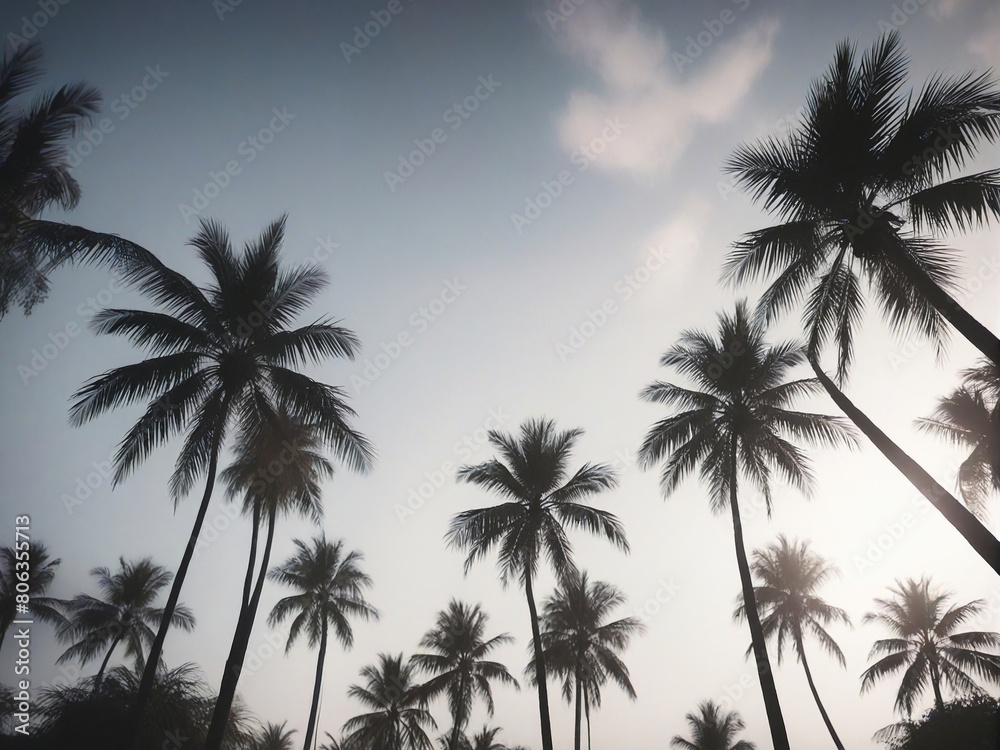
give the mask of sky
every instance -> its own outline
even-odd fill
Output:
[[[39,91],[82,79],[104,92],[103,113],[71,148],[83,199],[73,213],[48,216],[133,239],[201,284],[207,277],[188,244],[201,219],[217,219],[240,246],[287,212],[286,263],[319,263],[333,280],[302,321],[333,315],[361,338],[359,359],[324,363],[309,374],[348,389],[360,429],[378,448],[378,464],[366,477],[341,468],[325,489],[324,533],[363,553],[380,622],[356,624],[353,649],[331,648],[326,659],[319,727],[334,734],[361,709],[345,692],[379,652],[410,654],[451,597],[484,605],[491,635],[508,631],[516,640],[496,656],[520,676],[531,635],[523,592],[500,586],[493,557],[463,575],[463,556],[442,540],[452,514],[493,500],[453,477],[458,466],[490,459],[486,430],[516,431],[523,420],[547,415],[562,429],[583,428],[572,461],[609,461],[619,469],[620,485],[594,501],[620,517],[632,548],[628,556],[580,533],[571,534],[579,566],[622,589],[629,601],[619,614],[640,616],[648,629],[624,653],[639,697],[634,703],[610,686],[593,722],[593,747],[661,748],[687,730],[683,715],[710,698],[743,715],[747,739],[771,747],[755,669],[743,657],[750,635],[730,617],[739,587],[730,517],[712,515],[705,490],[694,478],[664,500],[655,472],[638,470],[635,450],[664,409],[638,400],[642,386],[670,375],[657,361],[683,329],[714,329],[717,314],[761,290],[721,285],[718,269],[733,240],[769,221],[720,169],[738,144],[792,128],[807,94],[844,38],[867,48],[884,29],[899,28],[912,61],[910,84],[918,86],[937,70],[954,75],[998,66],[1000,6],[972,0],[843,3],[724,0],[694,4],[601,0],[298,2],[14,2],[0,8],[0,31],[42,43],[48,71]],[[0,325],[0,505],[12,536],[15,515],[31,514],[31,535],[63,559],[50,593],[60,598],[95,589],[88,570],[144,555],[175,569],[194,519],[198,493],[173,508],[166,485],[179,444],[164,445],[115,489],[106,477],[106,463],[139,410],[124,408],[76,429],[68,424],[68,400],[88,378],[142,356],[125,341],[97,336],[85,326],[97,309],[147,304],[102,268],[68,267],[54,273],[51,297],[28,317],[12,312]],[[807,540],[842,571],[821,593],[855,621],[831,630],[848,659],[846,669],[807,645],[818,689],[846,747],[873,748],[872,733],[894,720],[894,680],[858,695],[871,642],[888,634],[860,621],[896,579],[929,575],[961,601],[986,600],[983,629],[1000,630],[1000,586],[991,570],[871,445],[852,451],[812,450],[817,489],[809,499],[779,484],[771,518],[750,489],[742,497],[748,551],[782,534]],[[912,429],[977,355],[955,335],[942,358],[915,334],[892,335],[874,310],[867,315],[847,393],[948,488],[962,454]],[[194,633],[170,632],[163,655],[170,666],[193,661],[218,685],[236,618],[251,531],[218,492],[180,598],[199,620]],[[284,656],[282,634],[266,628],[266,614],[286,590],[267,584],[239,692],[256,716],[305,730],[317,654],[299,642]],[[946,239],[962,261],[960,300],[982,322],[998,331],[999,234],[995,226]],[[800,667],[789,654],[775,672],[792,748],[831,745]],[[497,688],[495,718],[506,743],[541,747],[533,691]],[[80,672],[52,665],[61,651],[50,629],[36,626],[32,654],[35,685],[65,683]],[[319,529],[294,517],[279,525],[272,560],[280,561]],[[555,747],[571,746],[573,713],[552,690]],[[798,337],[799,319],[792,313],[772,329],[774,339]],[[996,167],[1000,149],[985,146],[969,170]],[[13,680],[11,648],[0,653],[0,681]],[[818,396],[802,406],[834,414],[834,404]],[[432,707],[443,732],[450,725],[443,702]],[[540,599],[553,589],[548,573],[536,587]],[[478,705],[472,727],[489,719]]]

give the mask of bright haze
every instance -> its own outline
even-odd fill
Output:
[[[580,567],[622,588],[648,630],[624,652],[639,699],[633,703],[611,685],[593,719],[593,747],[665,748],[700,701],[713,698],[745,717],[747,739],[771,747],[755,666],[744,658],[750,632],[731,618],[739,584],[729,515],[713,515],[696,475],[665,500],[655,471],[639,472],[634,459],[644,434],[667,411],[637,398],[643,385],[675,376],[657,362],[685,328],[715,329],[716,314],[761,288],[734,289],[719,282],[723,255],[742,233],[772,223],[722,172],[723,162],[741,142],[788,131],[843,38],[868,48],[883,31],[898,27],[912,62],[910,83],[918,88],[933,72],[983,71],[999,64],[1000,8],[989,2],[612,2],[415,2],[383,3],[86,2],[70,0],[35,31],[48,65],[40,91],[80,79],[103,91],[105,131],[75,143],[82,200],[75,212],[50,216],[132,239],[202,284],[208,279],[188,243],[202,218],[217,218],[240,246],[286,212],[285,263],[320,263],[333,280],[302,322],[330,314],[358,334],[362,356],[312,369],[312,376],[345,387],[379,459],[368,477],[342,469],[326,488],[324,531],[363,552],[381,622],[355,624],[355,647],[328,652],[319,727],[337,737],[344,722],[362,710],[345,692],[379,652],[410,654],[451,597],[482,604],[490,616],[488,636],[508,631],[517,641],[496,654],[519,677],[528,659],[529,618],[521,589],[501,587],[493,556],[463,575],[463,555],[442,540],[455,512],[497,502],[474,486],[455,483],[456,468],[490,458],[485,429],[515,430],[528,417],[551,416],[559,428],[584,428],[571,467],[598,460],[619,466],[621,484],[593,501],[621,517],[633,551],[629,556],[579,532],[571,535]],[[89,569],[147,555],[175,570],[194,519],[200,489],[174,508],[166,488],[179,443],[163,446],[116,489],[99,472],[140,410],[119,410],[76,429],[68,424],[69,397],[90,377],[143,356],[124,340],[96,336],[85,326],[96,308],[148,304],[97,267],[67,267],[54,274],[51,296],[28,317],[12,311],[0,324],[0,501],[3,523],[30,512],[32,536],[63,560],[50,595],[94,593]],[[778,484],[772,518],[748,488],[743,503],[748,551],[784,534],[805,539],[842,570],[820,593],[856,622],[831,630],[848,659],[845,670],[816,648],[810,661],[819,690],[846,747],[874,749],[873,732],[894,721],[895,680],[858,694],[871,642],[888,634],[860,620],[895,579],[930,575],[963,602],[983,597],[991,612],[982,629],[1000,630],[1000,589],[991,570],[872,446],[855,451],[814,450],[815,492],[811,499]],[[956,334],[941,358],[919,335],[891,335],[873,303],[865,319],[848,388],[851,397],[943,484],[952,487],[961,452],[913,429],[977,356]],[[181,596],[199,620],[193,633],[170,632],[163,655],[169,665],[195,661],[217,687],[237,617],[251,527],[218,491]],[[239,693],[256,716],[305,729],[317,654],[301,643],[272,655],[265,615],[285,590],[268,582],[250,648],[256,667],[240,681]],[[963,304],[986,325],[1000,331],[998,233],[993,227],[946,239],[962,256]],[[775,676],[793,748],[831,744],[800,669],[789,652]],[[496,717],[505,743],[540,747],[535,693],[496,688]],[[33,655],[37,680],[50,683],[60,677],[53,631],[37,627]],[[285,519],[279,525],[272,559],[277,563],[318,530],[304,519]],[[14,0],[0,9],[0,31],[19,33],[41,4]],[[555,747],[571,747],[574,713],[551,689]],[[771,330],[776,339],[801,335],[797,312]],[[967,171],[996,167],[1000,151],[985,146]],[[802,406],[834,414],[833,402],[818,396]],[[445,703],[432,707],[442,731],[450,726]],[[12,680],[11,651],[4,648],[0,674]],[[553,590],[548,572],[536,587],[539,599]],[[488,720],[479,704],[470,728]]]

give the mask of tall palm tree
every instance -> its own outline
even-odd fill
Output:
[[[457,478],[498,494],[504,501],[499,505],[463,511],[452,518],[446,538],[450,546],[468,550],[465,571],[499,545],[500,582],[505,586],[516,576],[523,586],[528,604],[538,683],[539,709],[543,750],[553,750],[544,658],[542,654],[538,619],[533,588],[542,555],[547,559],[560,579],[565,579],[576,572],[566,526],[580,528],[605,537],[614,545],[627,552],[629,548],[621,523],[612,513],[583,504],[588,497],[615,486],[617,481],[613,469],[607,464],[585,464],[568,478],[567,467],[572,449],[583,430],[557,431],[552,420],[537,419],[522,424],[518,438],[494,429],[488,433],[489,440],[505,461],[494,458],[477,465],[460,467]]]
[[[16,550],[12,547],[0,547],[0,648],[7,631],[13,621],[22,617],[37,618],[58,627],[66,620],[60,611],[62,600],[44,596],[55,576],[56,570],[61,562],[60,558],[51,559],[46,544],[31,539],[27,552],[27,561],[23,557],[25,550]],[[27,562],[27,577],[28,613],[18,612],[17,604],[18,584],[24,581],[24,566]]]
[[[81,194],[80,186],[70,173],[68,142],[99,112],[101,96],[95,88],[81,83],[63,85],[58,91],[37,96],[30,104],[21,101],[23,96],[43,75],[41,47],[36,43],[29,43],[4,56],[0,66],[0,319],[13,305],[22,307],[25,314],[46,297],[49,289],[48,274],[61,264],[74,261],[130,263],[149,254],[142,247],[116,236],[39,218],[46,208],[55,207],[70,211],[78,204]]]
[[[801,127],[783,139],[773,137],[737,149],[725,168],[782,223],[746,234],[736,245],[726,264],[726,274],[735,281],[775,276],[762,298],[761,310],[767,320],[807,295],[804,318],[813,352],[832,338],[838,347],[838,378],[843,381],[853,357],[854,332],[864,310],[863,278],[892,328],[898,331],[913,327],[936,342],[943,341],[942,315],[989,359],[1000,365],[1000,339],[963,309],[949,293],[958,277],[956,254],[919,233],[970,230],[1000,216],[1000,168],[954,177],[982,140],[991,143],[1000,138],[1000,92],[990,74],[930,77],[918,94],[902,91],[910,67],[897,30],[881,36],[860,59],[849,41],[838,45],[833,62],[825,76],[811,86]]]
[[[981,649],[1000,649],[1000,633],[979,631],[955,632],[964,622],[982,613],[985,607],[984,600],[975,600],[964,605],[945,608],[951,592],[932,589],[931,581],[927,578],[909,579],[890,587],[891,598],[876,598],[877,611],[864,614],[863,622],[881,624],[892,633],[893,637],[876,641],[868,658],[882,657],[863,673],[861,691],[867,692],[880,680],[903,670],[904,674],[894,707],[909,716],[929,682],[933,690],[935,706],[939,710],[943,710],[942,681],[956,694],[983,692],[974,677],[1000,685],[1000,656]]]
[[[652,426],[639,451],[639,466],[645,470],[664,460],[660,485],[665,495],[671,494],[696,467],[708,488],[713,512],[731,510],[736,556],[753,648],[775,750],[788,750],[788,741],[756,605],[744,541],[738,501],[739,478],[741,473],[759,488],[770,514],[772,469],[800,491],[809,493],[814,479],[806,455],[789,439],[797,439],[828,446],[851,445],[855,442],[845,422],[838,417],[789,410],[791,400],[817,391],[820,385],[813,379],[788,379],[788,372],[806,360],[806,347],[792,341],[767,345],[763,325],[751,318],[745,302],[740,301],[732,315],[720,314],[718,336],[695,330],[683,332],[679,342],[664,354],[659,364],[675,369],[696,383],[696,390],[657,380],[642,391],[641,398],[680,410]]]
[[[754,552],[751,573],[760,582],[753,588],[765,638],[777,640],[777,658],[780,666],[786,643],[792,647],[805,672],[810,689],[825,724],[838,750],[844,749],[817,691],[804,649],[804,638],[807,633],[813,635],[827,653],[835,657],[841,665],[846,667],[846,661],[840,648],[825,628],[834,621],[850,625],[850,618],[844,610],[832,606],[817,595],[816,590],[831,577],[838,573],[836,566],[810,550],[805,542],[790,541],[783,535],[779,535],[777,542]],[[746,618],[745,603],[739,602],[733,618],[741,621]]]
[[[90,380],[78,391],[71,409],[71,422],[80,425],[109,410],[149,399],[146,411],[124,437],[115,456],[113,484],[117,485],[156,447],[183,430],[187,432],[169,484],[175,503],[192,489],[199,476],[206,475],[204,494],[165,607],[165,613],[150,652],[136,705],[137,719],[145,708],[170,621],[193,554],[212,495],[220,453],[231,423],[252,421],[265,404],[320,427],[322,438],[350,468],[366,471],[373,456],[371,445],[347,423],[355,412],[346,404],[344,390],[318,382],[296,371],[298,365],[331,357],[353,357],[359,344],[353,333],[324,318],[296,329],[288,327],[330,281],[324,271],[315,265],[284,271],[279,260],[286,219],[282,216],[240,253],[234,252],[224,228],[215,222],[203,222],[191,245],[212,274],[212,281],[204,290],[150,256],[130,271],[128,279],[162,308],[158,311],[107,309],[93,316],[97,333],[124,335],[150,352],[152,358],[108,371]]]
[[[90,573],[97,578],[101,598],[80,594],[65,603],[66,619],[57,630],[58,639],[72,643],[57,660],[57,664],[75,660],[84,665],[104,651],[104,656],[95,678],[94,689],[98,690],[110,659],[118,644],[123,643],[126,655],[132,659],[137,673],[141,672],[145,663],[144,652],[154,640],[154,626],[159,625],[164,609],[154,606],[162,588],[169,585],[172,575],[167,569],[154,563],[150,557],[130,562],[121,556],[118,570],[113,572],[107,567],[95,567]],[[172,615],[172,625],[190,631],[195,627],[195,618],[187,607],[178,604]]]
[[[685,717],[691,732],[691,741],[675,734],[669,746],[683,750],[756,750],[756,744],[745,740],[735,740],[736,735],[745,729],[745,724],[737,711],[725,712],[711,700],[699,703],[698,714],[687,713]]]
[[[342,541],[330,542],[322,535],[312,539],[311,546],[295,538],[296,553],[268,573],[271,579],[295,589],[298,593],[283,598],[274,605],[267,622],[272,628],[294,614],[286,644],[286,654],[304,629],[310,647],[319,647],[310,713],[305,735],[304,750],[311,750],[313,737],[317,729],[318,711],[323,669],[331,626],[338,640],[346,648],[353,646],[353,632],[349,618],[378,619],[380,613],[365,600],[365,591],[372,586],[372,579],[359,568],[364,556],[358,550],[345,553]]]
[[[317,427],[264,408],[264,419],[255,420],[241,430],[234,461],[221,475],[230,496],[243,495],[244,511],[253,515],[251,547],[240,612],[206,744],[206,750],[217,750],[221,745],[229,709],[232,704],[256,617],[270,558],[278,514],[295,512],[305,515],[318,524],[322,518],[321,481],[333,475],[333,465],[318,450],[321,444],[320,432]],[[267,531],[256,583],[250,588],[254,573],[259,524],[266,517]]]
[[[917,419],[917,427],[923,431],[946,439],[968,450],[969,454],[959,467],[957,481],[960,492],[968,508],[980,519],[985,519],[987,498],[991,492],[1000,491],[1000,471],[996,468],[1000,459],[1000,428],[998,395],[1000,395],[1000,371],[991,361],[983,360],[978,366],[965,371],[963,385],[941,400],[930,418]]]
[[[514,640],[509,634],[503,633],[485,641],[485,633],[488,617],[479,604],[470,606],[453,598],[445,609],[437,614],[435,626],[426,633],[420,642],[420,647],[430,649],[433,653],[419,653],[412,656],[410,662],[417,670],[433,675],[422,687],[428,700],[446,693],[452,720],[450,750],[459,750],[459,741],[469,720],[474,701],[478,697],[483,700],[491,717],[494,710],[491,682],[497,682],[519,688],[518,683],[504,665],[486,658],[493,650]]]
[[[294,729],[286,729],[287,721],[284,721],[280,724],[269,722],[254,739],[252,745],[252,750],[291,750],[293,746],[293,741],[292,736],[296,730]]]
[[[390,750],[431,750],[432,745],[425,728],[436,729],[437,725],[425,706],[425,698],[420,685],[414,682],[414,666],[404,660],[402,654],[392,655],[380,653],[377,664],[363,667],[359,674],[365,679],[365,686],[351,685],[348,691],[349,696],[360,701],[370,711],[352,718],[345,723],[343,731],[350,732],[347,741],[353,745]]]
[[[586,571],[564,584],[543,601],[540,622],[542,651],[551,674],[563,680],[562,693],[567,702],[575,700],[574,749],[581,750],[583,715],[587,715],[589,747],[589,714],[591,705],[601,706],[601,688],[610,678],[633,700],[637,697],[627,667],[619,656],[633,634],[644,632],[645,628],[636,617],[628,617],[606,622],[613,610],[626,602],[625,595],[610,583],[589,580]],[[526,671],[534,681],[535,664],[531,661]]]

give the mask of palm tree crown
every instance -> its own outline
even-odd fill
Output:
[[[95,568],[91,572],[97,579],[102,598],[81,594],[64,604],[68,619],[56,630],[59,640],[73,642],[58,659],[57,664],[74,659],[84,665],[104,651],[105,656],[97,674],[98,684],[118,643],[123,643],[126,655],[134,661],[136,671],[141,671],[145,662],[144,653],[153,641],[156,627],[163,616],[163,609],[154,606],[161,590],[170,584],[173,575],[164,567],[154,564],[150,557],[135,561],[119,560],[119,568],[113,572],[106,567]],[[191,631],[196,622],[189,609],[181,605],[174,610],[172,625]]]
[[[749,233],[737,243],[726,264],[726,275],[738,282],[763,276],[775,278],[761,299],[760,308],[767,320],[807,295],[804,318],[813,352],[832,339],[838,348],[838,377],[844,379],[852,361],[854,336],[865,306],[862,280],[871,288],[889,325],[897,332],[911,327],[935,341],[943,341],[942,313],[994,361],[1000,356],[995,337],[945,294],[958,278],[955,253],[917,234],[923,231],[968,230],[1000,215],[1000,170],[995,169],[941,181],[973,155],[979,141],[995,141],[1000,134],[1000,95],[989,75],[933,76],[916,96],[902,91],[909,65],[898,31],[882,36],[859,60],[853,44],[840,43],[829,71],[811,89],[801,127],[784,139],[772,138],[738,148],[726,167],[763,207],[779,216],[780,224]]]
[[[29,605],[30,615],[48,623],[58,626],[66,621],[60,610],[63,601],[44,595],[54,579],[56,570],[61,563],[61,558],[51,559],[46,544],[32,540],[27,552],[27,573]],[[17,563],[24,561],[18,557],[24,553],[11,547],[0,547],[0,647],[11,623],[18,617],[17,606],[17,583],[24,579],[18,574],[23,572]]]
[[[683,750],[756,750],[756,744],[745,740],[735,740],[736,735],[745,729],[745,724],[737,711],[725,712],[711,700],[699,703],[698,714],[687,713],[685,718],[690,728],[691,741],[675,734],[669,746]]]
[[[933,590],[929,578],[917,580],[898,581],[890,588],[891,598],[876,598],[877,611],[865,614],[863,622],[881,624],[892,633],[893,637],[876,641],[868,658],[882,657],[865,671],[862,677],[862,693],[870,690],[876,682],[902,670],[903,678],[895,702],[896,710],[911,716],[917,700],[930,683],[937,709],[943,708],[942,682],[957,694],[982,693],[974,677],[1000,685],[1000,656],[980,649],[1000,649],[1000,633],[976,631],[955,632],[967,620],[982,614],[986,603],[979,599],[960,606],[947,607],[946,602],[951,596],[950,592]]]
[[[369,711],[345,722],[343,730],[350,733],[346,740],[351,746],[378,748],[385,750],[431,750],[432,744],[424,728],[435,729],[437,725],[425,706],[425,700],[421,686],[414,682],[414,667],[403,659],[403,655],[378,654],[378,665],[366,665],[359,674],[365,679],[365,686],[351,685],[347,695],[360,701]]]
[[[479,604],[471,606],[452,598],[445,610],[438,613],[435,626],[425,634],[420,642],[421,647],[429,649],[434,653],[418,653],[411,657],[410,663],[417,669],[435,676],[421,686],[428,700],[446,694],[453,723],[451,744],[456,746],[469,719],[474,701],[478,696],[485,703],[489,715],[493,716],[494,706],[491,681],[518,687],[518,683],[503,664],[485,658],[498,647],[513,642],[513,637],[504,633],[485,640],[485,634],[488,617]]]

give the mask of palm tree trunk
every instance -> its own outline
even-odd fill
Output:
[[[241,609],[212,717],[204,746],[205,750],[220,750],[224,737],[237,687],[257,612],[271,552],[276,522],[276,514],[271,510],[268,519],[268,529],[261,561],[261,566],[257,581],[247,605]]]
[[[460,704],[456,709],[455,715],[453,717],[453,727],[451,741],[451,750],[459,750],[459,741],[465,721],[463,714],[463,708]],[[465,681],[465,675],[461,674],[459,694],[464,700],[466,686]]]
[[[0,625],[0,648],[2,648],[6,633],[9,627],[11,621],[9,620]]]
[[[528,603],[531,625],[538,691],[542,746],[543,750],[553,750],[547,688],[547,676],[541,644],[538,619],[533,593],[530,571],[525,570],[525,590]]]
[[[825,724],[838,750],[845,750],[821,701],[808,665],[801,637],[797,632],[796,637],[796,645],[800,659],[804,669],[810,689]]]
[[[591,734],[590,711],[590,704],[589,689],[585,694],[585,700],[584,707],[587,729],[588,750],[591,750]]]
[[[169,628],[190,563],[192,559],[213,492],[220,450],[219,439],[221,432],[221,425],[212,450],[208,468],[205,491],[186,547],[174,578],[160,624],[149,654],[139,687],[133,712],[132,743],[134,745],[142,717],[152,692],[157,668],[159,664],[166,635]],[[227,412],[224,405],[223,413]]]
[[[249,605],[253,580],[253,575],[255,567],[255,559],[258,542],[260,518],[260,508],[258,503],[255,501],[253,506],[252,531],[249,560],[244,585],[241,608],[246,609]]]
[[[318,708],[323,668],[327,646],[328,632],[328,623],[325,614],[323,617],[319,652],[313,694],[311,709],[306,731],[304,746],[304,750],[310,750],[313,736],[315,732],[318,718]]]
[[[918,464],[901,449],[857,407],[833,382],[822,369],[814,357],[810,357],[810,362],[817,377],[836,404],[869,439],[945,518],[965,539],[982,558],[1000,575],[1000,541],[961,503],[938,483]]]
[[[923,269],[918,266],[908,254],[904,252],[894,242],[888,242],[884,245],[887,259],[904,274],[922,296],[926,298],[963,336],[996,365],[1000,368],[1000,339],[967,311],[947,292],[931,279]]]
[[[574,750],[581,750],[582,714],[582,680],[579,673],[579,663],[575,670],[575,686],[576,690],[575,701],[575,713]]]
[[[939,712],[944,711],[944,704],[940,686],[940,674],[937,662],[935,658],[930,658],[930,665],[931,679],[935,700],[935,708]]]
[[[103,677],[103,675],[108,664],[111,656],[124,634],[125,633],[119,633],[114,639],[107,652],[95,677],[95,682],[93,692],[97,692]]]
[[[790,750],[787,734],[768,657],[764,635],[760,621],[744,541],[738,502],[737,481],[737,435],[734,431],[731,441],[731,450],[732,474],[730,478],[730,501],[733,520],[736,554],[742,589],[745,610],[749,626],[754,654],[774,750]]]

